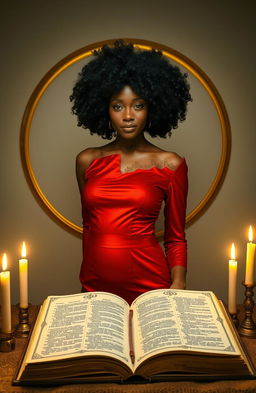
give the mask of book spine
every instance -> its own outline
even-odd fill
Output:
[[[130,352],[129,352],[132,363],[133,365],[135,361],[135,355],[134,351],[133,338],[132,324],[133,314],[133,310],[130,310],[129,313],[129,342]]]

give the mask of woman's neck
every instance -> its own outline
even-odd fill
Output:
[[[149,141],[148,143],[143,133],[143,135],[139,135],[138,138],[130,140],[124,139],[117,136],[116,140],[112,142],[112,146],[117,150],[119,150],[126,154],[131,154],[137,151],[141,151],[145,149],[146,147],[150,145]]]

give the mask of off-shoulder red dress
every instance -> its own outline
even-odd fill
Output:
[[[142,293],[152,289],[169,288],[171,284],[171,268],[176,265],[187,266],[187,246],[184,230],[187,193],[187,166],[184,158],[174,172],[167,167],[163,168],[138,169],[132,172],[122,173],[120,168],[121,164],[121,154],[112,154],[107,156],[94,159],[85,172],[85,183],[82,193],[83,239],[83,259],[80,272],[80,280],[84,289],[88,291],[106,291],[119,295],[129,303]],[[165,203],[164,213],[165,217],[164,244],[165,254],[155,237],[155,222],[158,217],[163,200]]]

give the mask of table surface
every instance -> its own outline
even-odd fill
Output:
[[[122,385],[116,383],[102,384],[79,384],[50,387],[34,387],[12,386],[12,381],[24,348],[27,339],[21,338],[16,338],[16,345],[15,350],[9,353],[0,353],[0,393],[33,393],[37,392],[60,393],[150,393],[232,393],[256,393],[256,380],[237,380],[206,382],[179,381],[175,382],[160,382],[148,384]],[[256,366],[256,339],[251,339],[242,337],[242,339],[255,366]],[[12,316],[13,326],[17,325],[18,306],[12,306]],[[31,306],[29,310],[31,323],[33,323],[38,306]],[[243,317],[243,311],[240,306],[239,317],[240,321]]]

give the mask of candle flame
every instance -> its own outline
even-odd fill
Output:
[[[234,260],[235,260],[235,247],[234,243],[232,243],[231,248],[231,259]]]
[[[2,269],[4,272],[7,268],[7,257],[6,253],[3,254],[2,263]]]
[[[26,258],[26,246],[24,241],[23,240],[22,247],[22,251],[21,252],[22,258]]]
[[[248,234],[249,240],[249,242],[252,242],[253,240],[253,235],[252,226],[250,225]]]

